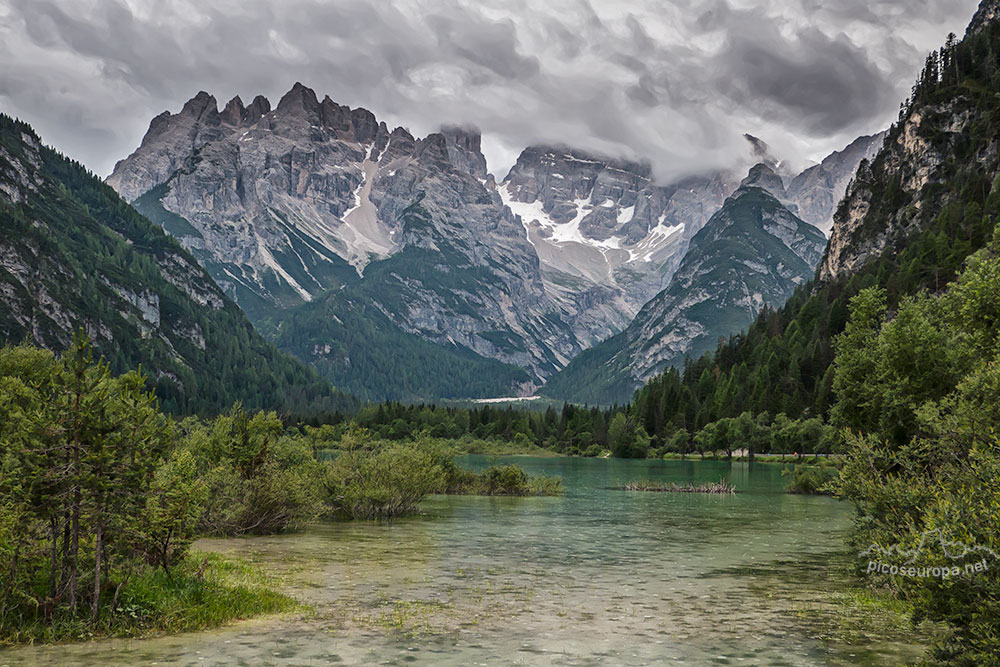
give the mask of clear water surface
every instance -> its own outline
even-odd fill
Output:
[[[780,466],[706,461],[639,461],[516,457],[529,472],[562,476],[567,493],[559,498],[432,497],[423,504],[424,516],[385,523],[349,522],[323,523],[300,533],[270,537],[202,541],[197,547],[241,555],[280,575],[288,592],[311,605],[309,612],[247,622],[214,631],[142,640],[119,640],[0,651],[0,665],[673,665],[882,665],[914,660],[921,653],[920,639],[906,628],[894,629],[847,612],[840,593],[846,586],[844,539],[850,520],[850,507],[829,498],[787,495]],[[728,478],[739,490],[734,496],[625,492],[612,489],[633,480],[714,481]],[[492,462],[484,457],[465,457],[461,464],[480,469]]]

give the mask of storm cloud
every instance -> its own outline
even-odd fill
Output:
[[[487,4],[468,0],[201,0],[0,0],[0,110],[31,122],[47,141],[102,175],[137,146],[151,118],[165,109],[176,111],[200,89],[212,93],[223,103],[237,93],[247,100],[262,92],[274,102],[298,80],[343,104],[368,107],[381,119],[423,135],[449,123],[481,127],[491,170],[502,176],[522,147],[538,142],[561,143],[616,156],[651,160],[658,177],[668,179],[731,163],[747,147],[741,137],[746,131],[768,141],[780,155],[805,162],[842,147],[860,134],[878,131],[892,122],[928,51],[941,45],[950,30],[960,34],[976,8],[976,0],[640,0],[503,0]]]

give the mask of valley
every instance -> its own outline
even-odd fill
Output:
[[[925,6],[885,3],[866,7],[720,6],[695,16],[680,2],[651,11],[633,0],[563,9],[523,2],[515,9],[457,4],[444,14],[403,2],[302,4],[290,13],[268,0],[237,13],[210,0],[187,16],[137,0],[102,9],[0,1],[0,54],[17,64],[0,77],[0,665],[203,664],[537,664],[1000,665],[1000,0]],[[236,61],[193,40],[207,29],[240,57]]]

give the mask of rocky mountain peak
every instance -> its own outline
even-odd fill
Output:
[[[190,117],[200,122],[212,122],[218,120],[219,113],[216,98],[212,95],[204,91],[199,91],[196,95],[185,103],[179,115]]]
[[[752,158],[757,162],[769,166],[772,170],[777,171],[779,167],[780,161],[772,155],[771,148],[766,142],[759,138],[748,133],[744,133],[744,139],[750,144]]]
[[[966,36],[979,32],[991,22],[996,20],[1000,15],[1000,0],[983,0],[973,18],[967,30]]]
[[[452,126],[442,127],[440,134],[445,138],[450,161],[457,169],[469,173],[476,178],[482,180],[487,178],[487,163],[481,147],[481,134],[478,129]]]
[[[321,120],[321,107],[315,92],[301,83],[297,81],[290,90],[280,99],[276,109],[277,114],[288,116],[302,116],[318,125]]]
[[[246,110],[240,97],[237,95],[228,102],[221,113],[221,119],[224,124],[232,126],[239,126],[242,122],[246,113]]]
[[[451,164],[449,157],[448,142],[445,136],[440,133],[434,133],[417,142],[415,157],[425,163],[434,165],[442,169],[448,169]]]
[[[168,111],[164,111],[152,119],[146,134],[143,139],[143,144],[154,140],[160,135],[167,131],[169,127],[172,114]]]
[[[765,190],[778,199],[782,200],[786,198],[785,186],[781,177],[772,166],[766,163],[759,163],[750,169],[748,176],[741,183],[741,187],[755,186]]]
[[[364,144],[370,143],[376,139],[380,126],[374,114],[363,108],[353,109],[336,103],[329,96],[325,96],[320,106],[320,112],[323,126],[334,131],[338,139]]]
[[[182,110],[175,115],[166,110],[152,120],[140,146],[130,157],[118,162],[108,181],[126,201],[132,201],[148,190],[151,186],[162,182],[181,166],[186,155],[232,130],[224,126],[215,97],[205,91],[201,91],[183,105]]]
[[[253,125],[262,117],[271,111],[271,105],[268,99],[262,95],[257,95],[247,109],[245,114],[244,123],[248,125]]]

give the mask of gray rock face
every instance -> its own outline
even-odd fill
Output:
[[[109,182],[125,200],[132,201],[155,184],[162,183],[181,167],[186,159],[207,143],[222,136],[229,129],[223,126],[215,98],[203,91],[186,103],[178,114],[163,113],[153,119],[140,147],[128,158],[117,163]]]
[[[862,161],[836,213],[829,244],[820,267],[820,280],[830,280],[843,273],[853,272],[894,243],[900,241],[921,224],[923,202],[922,195],[926,186],[939,181],[945,176],[939,169],[954,156],[955,148],[973,119],[972,113],[960,99],[949,103],[914,107],[889,136],[874,159]],[[872,209],[873,187],[885,188],[889,182],[897,182],[901,192],[898,197],[907,203],[888,210]],[[965,161],[969,169],[982,169],[981,165],[990,163],[996,152],[996,143],[983,147],[983,152]]]
[[[688,355],[694,358],[715,347],[719,339],[746,328],[765,305],[778,306],[788,298],[796,287],[811,278],[825,244],[825,237],[816,228],[793,215],[775,197],[755,184],[742,185],[691,241],[691,246],[668,287],[646,304],[626,330],[579,357],[550,380],[543,391],[550,396],[605,403],[627,401],[635,389],[665,368],[681,364]],[[764,178],[776,186],[764,170],[755,168],[749,182]]]
[[[740,187],[758,187],[770,193],[779,201],[787,199],[787,195],[784,182],[781,177],[772,166],[766,163],[759,163],[752,167],[747,177],[740,183]]]
[[[969,26],[966,34],[970,35],[980,31],[991,22],[1000,17],[1000,0],[983,0],[980,5]]]
[[[507,205],[520,218],[525,233],[541,260],[543,274],[549,292],[560,295],[565,306],[588,332],[577,332],[592,343],[624,327],[643,304],[667,285],[693,237],[736,186],[736,180],[723,172],[666,186],[654,184],[648,165],[611,160],[557,147],[536,146],[524,150],[498,190]]]
[[[860,137],[843,150],[833,153],[819,164],[809,168],[791,180],[786,189],[786,201],[790,204],[789,208],[803,220],[817,227],[829,238],[832,231],[834,212],[846,193],[847,188],[862,160],[872,160],[881,148],[887,133],[883,132],[875,135]]]
[[[528,368],[540,379],[560,367],[582,349],[571,324],[561,315],[562,303],[546,291],[537,256],[515,216],[505,207],[486,168],[477,132],[454,127],[418,140],[401,127],[391,131],[368,111],[340,106],[297,83],[273,109],[259,96],[248,109],[236,98],[219,113],[210,97],[199,94],[176,116],[158,116],[139,150],[118,165],[108,182],[180,239],[248,313],[259,318],[308,301],[328,289],[359,285],[397,326],[432,341],[464,346],[480,354]]]

